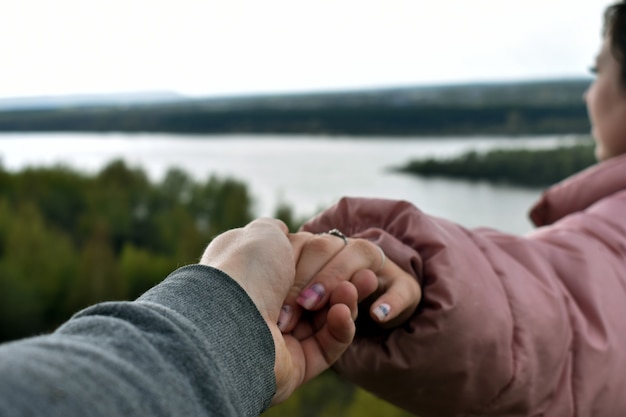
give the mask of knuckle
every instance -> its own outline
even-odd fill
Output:
[[[371,267],[371,266],[379,256],[375,247],[373,243],[365,239],[360,238],[352,240],[349,246],[353,252],[354,256],[358,256],[363,267]]]
[[[365,255],[368,255],[372,253],[372,243],[365,239],[359,238],[353,240],[352,244],[356,250]]]
[[[306,246],[307,250],[316,253],[324,253],[333,252],[336,250],[336,246],[334,240],[338,239],[336,237],[327,235],[315,235],[307,242]]]
[[[318,274],[317,281],[327,283],[332,282],[336,282],[350,279],[350,271],[344,263],[337,263],[333,264],[329,264]]]

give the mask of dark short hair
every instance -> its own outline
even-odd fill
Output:
[[[620,64],[621,81],[622,85],[626,87],[626,0],[622,0],[607,7],[604,14],[604,22],[602,36],[609,36],[611,44],[611,51]]]

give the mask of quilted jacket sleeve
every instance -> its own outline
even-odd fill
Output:
[[[358,337],[336,366],[339,373],[382,398],[421,416],[454,416],[487,415],[526,416],[530,415],[573,416],[581,406],[576,396],[589,390],[578,391],[575,365],[579,332],[594,331],[586,327],[589,323],[585,314],[578,320],[571,315],[587,302],[595,303],[599,300],[573,298],[561,277],[565,272],[552,264],[554,255],[566,264],[570,261],[589,266],[580,251],[588,244],[575,227],[554,239],[546,235],[529,238],[508,235],[489,229],[469,230],[448,221],[427,215],[407,202],[375,199],[344,199],[304,225],[303,229],[316,233],[337,227],[348,235],[367,238],[381,245],[390,259],[414,275],[423,287],[423,298],[414,316],[399,328]],[[606,256],[604,245],[596,245],[594,256]],[[586,341],[580,351],[586,355]]]

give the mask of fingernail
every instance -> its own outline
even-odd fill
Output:
[[[380,322],[384,321],[389,314],[390,312],[390,308],[389,304],[383,303],[376,307],[373,311],[374,315],[377,317]]]
[[[279,329],[282,333],[286,328],[290,320],[292,312],[291,311],[291,307],[288,305],[283,305],[281,308],[278,319],[277,325]]]
[[[306,309],[310,309],[316,305],[323,297],[325,293],[324,288],[321,284],[317,283],[302,292],[297,299],[297,301],[300,305]]]

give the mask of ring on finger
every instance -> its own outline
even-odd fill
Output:
[[[348,238],[342,232],[335,228],[334,228],[325,233],[338,237],[342,239],[344,243],[344,245],[347,245],[348,243]]]

